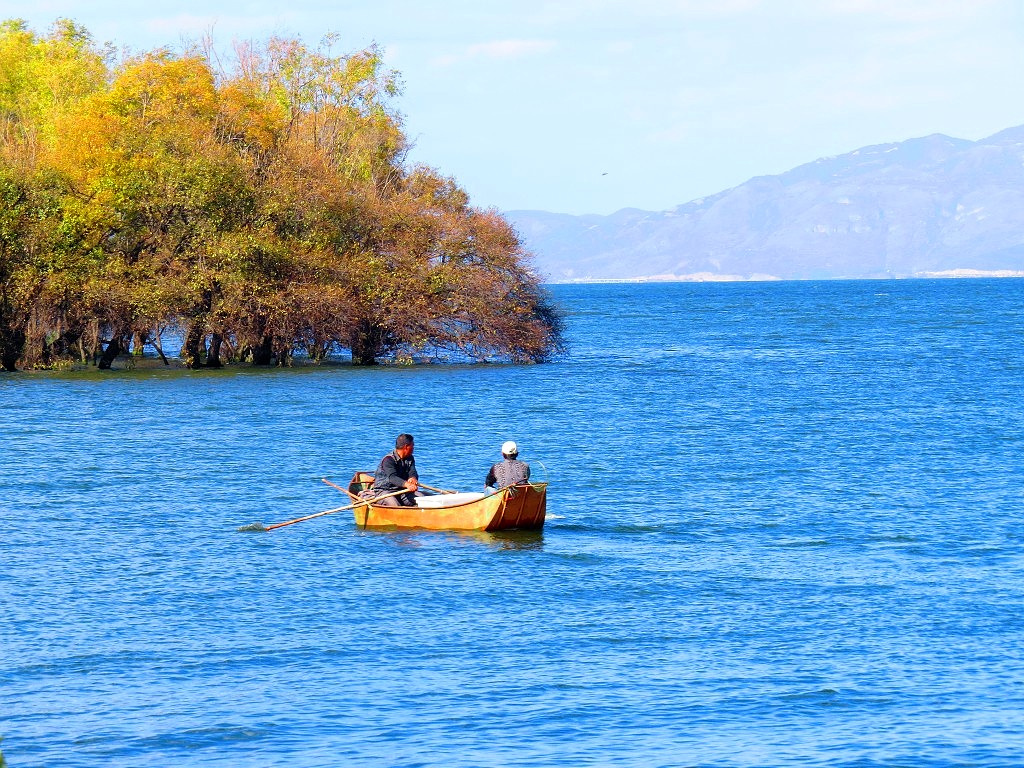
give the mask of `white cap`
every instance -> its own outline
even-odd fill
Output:
[[[518,449],[517,444],[513,441],[507,441],[501,446],[501,451],[503,455],[514,455],[518,453]]]

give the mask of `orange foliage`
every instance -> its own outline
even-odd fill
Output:
[[[46,75],[19,79],[20,94],[6,96],[0,78],[0,106],[30,103],[43,92],[62,94],[60,108],[44,113],[21,107],[22,129],[3,133],[2,158],[21,157],[33,205],[46,206],[47,239],[20,217],[0,241],[4,253],[18,253],[24,268],[11,274],[36,288],[20,293],[28,309],[9,317],[33,317],[48,350],[23,349],[22,360],[41,365],[87,338],[94,355],[105,342],[107,356],[173,326],[183,330],[186,364],[202,365],[208,338],[217,364],[223,348],[230,358],[284,364],[299,350],[316,360],[346,348],[359,363],[449,354],[476,359],[543,360],[560,348],[560,321],[537,280],[515,232],[496,211],[475,209],[456,181],[428,168],[403,165],[406,140],[388,99],[397,92],[397,75],[383,69],[380,52],[373,48],[340,57],[291,39],[272,39],[263,46],[238,45],[233,68],[217,71],[209,56],[154,51],[121,62],[96,78],[97,55],[80,29],[59,63],[47,70],[38,49],[56,44],[11,24],[0,26],[0,59]],[[93,87],[56,87],[69,70]],[[41,266],[25,267],[45,240],[51,250]],[[48,135],[53,140],[30,144],[24,137]],[[0,328],[0,338],[21,338]]]

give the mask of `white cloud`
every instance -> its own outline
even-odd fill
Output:
[[[751,11],[756,9],[764,4],[763,0],[670,0],[666,2],[656,2],[652,4],[653,9],[663,12],[671,12],[675,15],[713,17],[730,16]]]
[[[968,3],[960,0],[903,0],[897,3],[890,0],[830,0],[819,7],[824,11],[842,15],[865,15],[902,22],[922,23],[975,17],[986,9],[1007,4],[1004,0],[972,0]]]
[[[556,4],[543,3],[537,13],[537,18],[553,21],[569,22],[606,15],[617,19],[678,17],[687,19],[698,18],[716,18],[727,17],[755,10],[765,5],[765,0],[565,0]]]
[[[461,52],[434,57],[432,61],[434,65],[444,67],[475,59],[500,60],[520,59],[546,53],[556,48],[554,41],[540,40],[513,40],[501,40],[472,44],[464,48]]]
[[[502,40],[470,45],[466,52],[467,58],[477,58],[504,59],[521,58],[527,56],[544,53],[554,48],[554,43],[550,41],[538,40]]]

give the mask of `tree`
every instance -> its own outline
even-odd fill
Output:
[[[112,64],[109,52],[95,48],[85,30],[61,20],[47,37],[37,37],[18,21],[0,24],[0,292],[0,365],[44,366],[76,356],[108,368],[120,353],[159,340],[164,329],[176,328],[183,336],[182,358],[189,368],[238,361],[284,365],[300,350],[317,362],[338,349],[350,349],[355,364],[424,356],[541,361],[560,349],[561,319],[531,270],[519,238],[497,211],[475,209],[458,183],[432,169],[405,165],[406,139],[390,101],[398,92],[398,74],[386,69],[376,48],[335,56],[330,38],[314,49],[295,39],[271,38],[264,46],[240,45],[226,68],[208,50],[153,51]]]
[[[69,246],[75,223],[62,214],[61,192],[66,182],[47,161],[62,139],[58,124],[84,99],[103,87],[109,53],[95,47],[84,29],[67,20],[58,20],[48,37],[37,37],[21,21],[0,22],[0,176],[4,200],[0,277],[3,282],[0,315],[0,336],[4,369],[11,370],[27,346],[31,347],[28,364],[46,363],[52,347],[60,345],[64,330],[60,312],[68,308],[69,283],[75,281],[78,248]]]
[[[7,167],[0,166],[0,369],[14,371],[25,342],[28,318],[25,311],[30,302],[22,294],[26,281],[21,271],[26,261],[24,242],[25,221],[29,210],[26,192]]]

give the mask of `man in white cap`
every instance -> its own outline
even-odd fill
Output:
[[[503,488],[527,482],[530,475],[530,468],[528,464],[517,460],[518,452],[517,444],[513,441],[506,441],[501,448],[503,460],[493,465],[490,469],[485,481],[485,490],[490,493]]]

